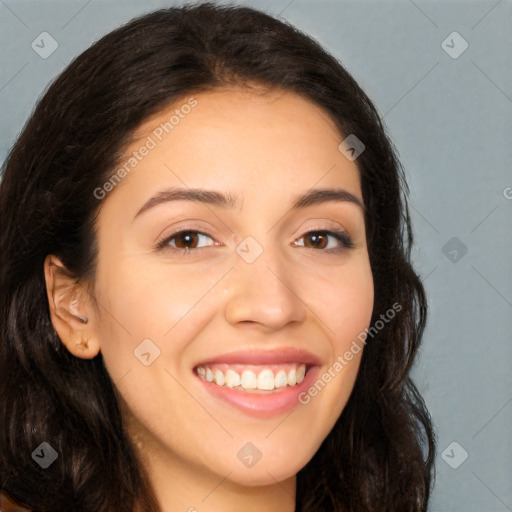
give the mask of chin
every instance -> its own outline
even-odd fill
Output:
[[[242,463],[235,469],[229,463],[223,472],[221,469],[220,473],[227,474],[232,471],[229,480],[236,484],[243,486],[252,487],[269,486],[289,479],[295,476],[309,461],[312,457],[305,457],[301,460],[297,460],[297,455],[296,453],[287,458],[280,457],[279,461],[269,457],[265,461],[263,457],[251,467],[245,467]]]

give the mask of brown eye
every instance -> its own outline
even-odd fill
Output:
[[[314,248],[318,248],[322,249],[326,247],[328,244],[328,240],[327,236],[324,235],[326,234],[316,234],[320,232],[313,232],[312,234],[308,234],[304,236],[305,241],[306,240],[310,240],[312,244],[311,247]],[[305,246],[309,248],[310,247],[309,245],[305,243]]]
[[[156,248],[160,250],[167,249],[185,253],[187,254],[195,249],[200,249],[203,247],[197,247],[201,241],[201,237],[213,240],[213,238],[205,233],[194,230],[182,230],[184,231],[177,232],[167,237],[157,244]]]
[[[301,239],[309,241],[299,245],[309,249],[320,249],[324,252],[334,252],[343,250],[353,248],[354,246],[350,238],[346,233],[342,232],[325,230],[319,231],[311,231],[302,236]],[[328,248],[331,238],[335,240],[335,246]]]
[[[197,243],[198,239],[197,233],[192,231],[185,231],[173,236],[176,241],[175,244],[176,247],[182,249],[188,249],[195,248],[195,245]],[[192,244],[194,247],[188,247]]]

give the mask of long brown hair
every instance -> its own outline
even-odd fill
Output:
[[[297,475],[296,512],[415,512],[427,510],[434,469],[435,436],[428,409],[409,375],[424,331],[427,309],[424,287],[411,265],[412,236],[403,168],[374,105],[344,67],[317,42],[290,25],[251,8],[203,3],[159,10],[139,17],[103,37],[69,64],[43,95],[5,161],[0,189],[0,485],[40,512],[79,512],[134,511],[138,502],[147,510],[158,510],[148,479],[125,432],[113,384],[103,364],[101,353],[91,360],[73,357],[60,341],[50,320],[43,270],[45,255],[55,253],[76,277],[93,276],[97,253],[94,224],[100,203],[93,192],[109,179],[134,130],[147,118],[182,97],[228,84],[245,85],[255,83],[297,92],[326,109],[343,135],[354,134],[367,148],[356,161],[361,176],[368,247],[375,289],[372,325],[396,302],[402,306],[400,313],[367,341],[353,391],[341,416],[313,458]],[[31,452],[46,440],[61,456],[45,470],[33,462]]]

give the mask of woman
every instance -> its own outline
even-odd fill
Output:
[[[157,11],[138,18],[102,38],[70,64],[45,93],[7,158],[1,185],[1,380],[0,477],[4,489],[37,511],[273,510],[286,511],[427,511],[436,440],[425,404],[409,376],[427,319],[425,291],[409,260],[412,240],[403,172],[374,105],[345,69],[315,41],[287,24],[247,7],[220,7],[209,3]]]

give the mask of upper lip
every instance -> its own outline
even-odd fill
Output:
[[[200,363],[196,366],[204,366],[210,364],[250,364],[254,365],[259,364],[301,363],[312,365],[321,365],[322,363],[319,357],[305,350],[291,347],[283,347],[270,350],[242,350],[228,353],[211,358]]]

